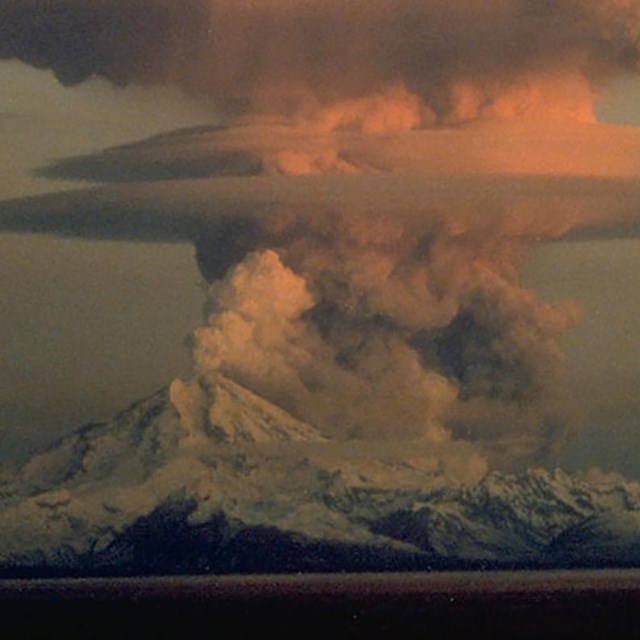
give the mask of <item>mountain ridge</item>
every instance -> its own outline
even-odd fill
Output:
[[[219,374],[207,380],[177,381],[104,423],[86,425],[30,460],[0,487],[0,575],[51,573],[66,575],[304,571],[362,571],[499,566],[590,566],[602,558],[612,566],[640,562],[635,543],[640,539],[640,486],[615,477],[593,480],[586,475],[532,468],[516,473],[492,471],[475,485],[449,483],[440,470],[407,460],[354,458],[314,429],[228,378]]]

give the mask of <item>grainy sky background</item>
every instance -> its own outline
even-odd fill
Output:
[[[4,338],[0,344],[0,400],[2,449],[0,455],[5,459],[87,421],[106,417],[190,370],[190,358],[184,342],[188,332],[202,320],[203,295],[191,245],[131,245],[126,243],[77,241],[36,236],[1,235],[0,240],[0,287],[3,297],[0,318]],[[30,172],[55,158],[94,151],[164,131],[212,120],[210,115],[172,89],[114,89],[104,80],[65,90],[48,71],[38,71],[18,62],[0,62],[0,163],[3,179],[0,185],[0,198],[5,199],[69,187],[69,183],[34,178]]]
[[[187,375],[192,364],[183,339],[201,321],[203,292],[190,245],[132,245],[124,243],[79,241],[3,234],[0,238],[0,285],[3,295],[0,317],[4,338],[0,346],[0,433],[3,459],[18,455],[88,420],[105,418],[179,375]],[[585,309],[583,324],[564,337],[574,388],[589,412],[583,435],[567,446],[561,462],[570,468],[599,465],[640,479],[640,465],[635,454],[640,446],[640,336],[637,325],[640,307],[635,274],[640,273],[640,240],[546,244],[534,254],[526,271],[526,280],[547,299],[575,298]],[[19,197],[71,186],[32,176],[31,171],[57,158],[86,153],[172,129],[217,121],[217,114],[171,88],[114,88],[101,79],[72,88],[63,88],[48,71],[38,71],[17,62],[1,62],[0,67],[0,130],[2,134],[0,199]],[[603,95],[597,112],[601,121],[640,125],[640,82],[618,81]]]

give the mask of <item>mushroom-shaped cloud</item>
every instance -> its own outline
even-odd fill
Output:
[[[579,319],[573,303],[545,304],[519,282],[519,268],[531,243],[583,233],[613,234],[638,228],[640,135],[633,129],[592,124],[594,96],[607,78],[637,70],[640,3],[615,0],[522,1],[358,0],[343,2],[276,0],[194,0],[178,5],[165,0],[14,0],[0,8],[0,54],[51,68],[66,82],[97,74],[118,82],[173,82],[235,117],[231,126],[179,132],[89,157],[64,160],[40,170],[45,176],[111,183],[106,186],[0,204],[0,226],[5,229],[195,241],[199,264],[209,284],[207,323],[193,333],[194,361],[200,383],[222,371],[336,438],[407,440],[450,460],[453,450],[500,456],[503,461],[547,455],[571,427],[571,409],[563,391],[561,355],[555,338]]]

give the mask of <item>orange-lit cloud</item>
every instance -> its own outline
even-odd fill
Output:
[[[159,161],[167,178],[175,167],[176,179],[117,185],[0,204],[0,225],[7,229],[194,241],[201,270],[210,283],[206,323],[193,333],[193,349],[197,384],[191,385],[197,420],[209,420],[198,390],[221,371],[337,439],[417,441],[440,460],[497,456],[503,465],[552,452],[574,425],[563,381],[563,358],[555,340],[580,317],[573,303],[546,304],[520,283],[519,270],[531,244],[602,224],[607,232],[624,222],[636,222],[640,193],[633,157],[618,156],[618,149],[640,147],[632,129],[586,125],[557,126],[485,125],[451,130],[365,134],[257,119],[233,127],[173,134],[56,167],[71,178],[81,165],[87,178],[121,182],[130,166],[152,179]],[[191,171],[209,167],[209,179],[181,179]]]
[[[222,371],[335,438],[414,440],[446,457],[462,442],[469,461],[501,452],[503,462],[549,454],[572,427],[570,404],[564,397],[563,360],[556,338],[580,319],[573,303],[546,304],[520,283],[519,270],[531,244],[581,230],[636,222],[640,199],[638,134],[634,130],[591,124],[598,90],[609,77],[637,71],[640,2],[571,0],[554,3],[520,0],[353,0],[346,2],[275,0],[197,0],[178,5],[163,0],[61,1],[16,0],[0,10],[2,55],[53,68],[65,82],[100,73],[115,82],[173,82],[234,117],[230,126],[172,134],[89,157],[70,159],[43,169],[44,175],[128,184],[0,205],[0,224],[3,228],[193,240],[208,287],[207,322],[192,334],[196,382],[183,388],[182,409],[195,406],[193,420],[214,420],[202,405],[203,391]]]
[[[166,0],[15,0],[0,7],[0,57],[17,57],[37,66],[52,68],[62,80],[71,84],[96,74],[118,83],[172,82],[232,113],[274,113],[293,115],[321,112],[323,122],[344,125],[356,120],[367,129],[379,129],[381,119],[397,128],[437,122],[464,121],[482,116],[576,118],[583,121],[592,118],[592,101],[602,83],[612,76],[638,70],[639,3],[616,0],[563,0],[549,4],[530,0],[454,0],[350,0],[342,3],[323,0],[190,0],[178,3]],[[407,99],[391,113],[366,107],[359,100],[390,94]]]

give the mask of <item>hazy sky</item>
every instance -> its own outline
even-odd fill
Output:
[[[188,332],[201,322],[204,293],[190,245],[134,245],[7,235],[1,237],[0,280],[5,300],[0,317],[6,338],[0,348],[2,433],[4,457],[39,440],[90,419],[105,417],[190,369],[190,359],[183,342]],[[640,431],[635,425],[640,406],[634,392],[640,382],[640,343],[635,325],[639,302],[633,276],[640,267],[640,240],[625,240],[545,244],[531,259],[526,272],[526,280],[547,300],[577,299],[585,309],[582,324],[562,338],[576,395],[589,411],[584,434],[566,449],[563,459],[568,466],[596,464],[640,477],[640,467],[628,454],[640,445]],[[185,97],[178,88],[158,87],[116,89],[100,78],[72,88],[63,88],[49,71],[38,71],[17,62],[1,62],[0,67],[0,127],[2,131],[0,199],[20,197],[75,185],[36,177],[31,172],[55,160],[82,154],[178,128],[221,121],[211,103]],[[640,125],[640,81],[616,81],[605,88],[596,108],[599,120]],[[257,104],[270,103],[271,98],[247,79],[246,86]],[[475,89],[455,106],[458,118],[463,105],[477,111],[483,99],[468,106]],[[480,75],[491,72],[492,53],[485,52]],[[262,71],[267,77],[280,58],[275,54]],[[582,113],[571,97],[563,108]],[[553,39],[553,45],[564,56],[565,41]],[[445,117],[432,102],[435,117]],[[213,86],[224,86],[227,81],[223,76]],[[569,77],[566,85],[581,90]],[[408,68],[401,70],[409,76],[416,70]]]
[[[5,302],[0,311],[4,337],[0,347],[2,434],[2,457],[38,441],[40,431],[46,439],[88,420],[104,418],[167,383],[173,376],[190,372],[190,359],[183,340],[202,318],[202,291],[191,245],[128,245],[124,243],[93,243],[43,237],[3,235],[0,239],[0,284]],[[102,80],[69,90],[62,87],[48,71],[37,71],[18,62],[0,63],[0,126],[2,133],[0,155],[3,177],[0,187],[2,199],[65,188],[69,185],[33,177],[30,172],[55,158],[93,151],[168,130],[210,120],[210,115],[172,89],[114,89]]]

